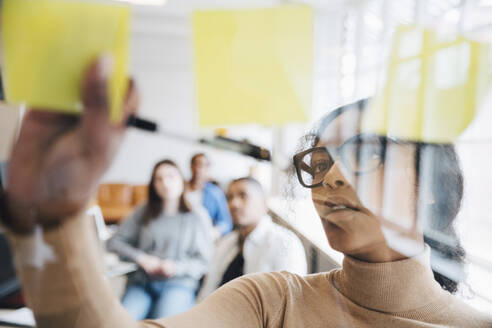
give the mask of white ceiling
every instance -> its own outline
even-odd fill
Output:
[[[146,13],[152,15],[165,15],[185,17],[189,15],[193,10],[206,9],[237,9],[265,7],[282,4],[293,3],[304,3],[319,8],[329,8],[338,7],[343,4],[350,5],[358,4],[367,2],[367,0],[302,0],[304,1],[294,0],[167,0],[164,5],[154,6],[150,6],[136,5],[138,13]],[[139,0],[132,0],[133,3],[137,4]]]

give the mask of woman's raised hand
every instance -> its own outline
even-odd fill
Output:
[[[24,118],[18,139],[13,149],[9,167],[7,196],[4,204],[8,214],[6,220],[11,229],[18,232],[30,232],[37,223],[46,227],[59,223],[83,210],[96,189],[100,179],[109,166],[121,142],[127,117],[136,111],[138,104],[138,96],[134,83],[130,82],[123,108],[123,116],[120,124],[111,124],[109,116],[108,79],[112,70],[112,57],[103,56],[93,62],[87,70],[81,88],[83,104],[83,111],[80,117],[71,115],[35,110],[28,112]]]

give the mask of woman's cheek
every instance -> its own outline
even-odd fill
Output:
[[[384,175],[383,169],[378,170],[378,171],[368,174],[361,175],[358,179],[357,189],[357,193],[362,204],[366,208],[377,215],[382,215],[383,199],[383,181]]]
[[[395,145],[389,148],[384,168],[384,181],[382,193],[382,204],[383,206],[382,215],[385,219],[390,221],[403,229],[410,230],[415,226],[416,216],[415,206],[416,202],[416,187],[415,189],[416,175],[415,169],[413,166],[415,148],[408,145]]]

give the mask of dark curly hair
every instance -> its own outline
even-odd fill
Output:
[[[424,227],[424,240],[431,248],[431,264],[435,280],[440,284],[442,288],[452,293],[457,291],[458,283],[464,279],[465,251],[461,245],[454,226],[454,222],[462,203],[464,184],[463,174],[455,148],[452,144],[438,144],[408,141],[401,141],[405,144],[413,144],[415,148],[415,161],[416,179],[415,184],[417,193],[426,192],[431,194],[434,198],[432,204],[426,204],[420,197],[416,208],[419,214],[424,214],[429,219]],[[369,99],[364,99],[335,109],[321,118],[313,129],[301,138],[298,150],[301,151],[314,146],[318,143],[322,135],[334,120],[347,111],[359,110],[361,113],[366,107]],[[419,182],[425,180],[426,184],[421,186]],[[295,174],[292,169],[290,175]]]

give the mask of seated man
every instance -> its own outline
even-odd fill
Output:
[[[249,177],[244,177],[232,181],[227,192],[227,199],[232,218],[237,229],[222,239],[218,244],[202,289],[199,295],[199,300],[203,299],[223,284],[244,274],[260,272],[280,271],[284,270],[303,275],[307,273],[307,267],[304,249],[300,241],[294,233],[272,222],[271,218],[267,214],[266,197],[262,187],[258,181]]]

